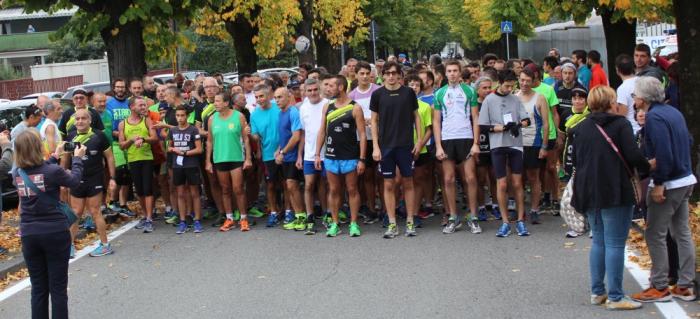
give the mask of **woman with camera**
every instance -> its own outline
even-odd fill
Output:
[[[26,262],[31,282],[31,305],[33,318],[49,318],[49,308],[48,301],[50,295],[52,306],[52,318],[68,318],[67,284],[68,280],[68,265],[71,243],[68,214],[59,207],[59,195],[61,187],[75,188],[80,185],[83,168],[82,158],[86,153],[86,147],[82,146],[74,150],[72,164],[70,172],[55,164],[59,156],[63,153],[64,146],[62,142],[48,162],[44,162],[43,145],[38,131],[31,129],[19,134],[15,140],[14,152],[16,170],[13,174],[20,200],[20,226],[23,256]]]

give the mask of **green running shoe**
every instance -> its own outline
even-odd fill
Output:
[[[174,215],[165,219],[165,222],[168,224],[175,224],[179,222],[179,217],[178,215]]]
[[[233,220],[238,221],[240,220],[240,214],[239,210],[235,210],[233,213]]]
[[[337,223],[331,223],[326,233],[326,236],[329,237],[336,237],[340,232],[340,230]]]
[[[340,224],[345,224],[348,222],[348,218],[347,213],[342,210],[339,210],[338,215],[338,219]]]
[[[283,225],[283,229],[287,230],[291,230],[295,229],[299,220],[297,219],[299,218],[295,218],[293,221]]]
[[[214,219],[218,217],[219,213],[218,211],[214,209],[215,210],[205,210],[203,213],[203,218],[206,219]]]
[[[248,210],[248,215],[255,218],[260,218],[264,216],[264,212],[262,211],[258,208],[254,206]]]
[[[356,222],[352,222],[349,227],[349,235],[352,237],[359,237],[361,234],[360,228]]]
[[[307,222],[307,216],[304,214],[300,214],[296,216],[296,221],[293,229],[296,231],[304,231],[306,230]]]

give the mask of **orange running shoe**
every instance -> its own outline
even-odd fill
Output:
[[[226,219],[223,225],[221,226],[219,230],[223,232],[229,231],[230,230],[236,227],[236,224],[234,220],[230,219]]]
[[[239,223],[240,223],[240,228],[242,232],[245,232],[250,230],[249,223],[247,219],[241,219]]]
[[[634,294],[630,296],[633,300],[644,303],[651,302],[666,302],[672,300],[672,296],[670,290],[667,288],[660,290],[657,289],[652,286],[641,292]]]

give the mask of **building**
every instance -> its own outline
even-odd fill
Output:
[[[44,64],[44,58],[50,54],[49,45],[49,35],[67,23],[77,10],[77,6],[71,9],[60,10],[51,14],[44,11],[40,11],[32,13],[25,13],[24,8],[20,7],[0,10],[0,60],[2,64],[26,75],[30,74],[30,66],[38,64]]]

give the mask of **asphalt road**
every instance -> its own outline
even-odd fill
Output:
[[[222,233],[208,227],[205,233],[176,235],[174,227],[160,223],[153,234],[144,234],[134,229],[114,240],[115,255],[98,258],[84,257],[71,265],[69,284],[70,309],[72,318],[242,318],[579,318],[663,318],[657,308],[649,304],[639,311],[611,312],[589,304],[588,252],[590,245],[589,238],[565,239],[560,217],[544,216],[544,224],[530,227],[531,237],[496,238],[495,234],[498,222],[483,222],[484,234],[475,235],[463,230],[450,235],[441,234],[438,218],[433,217],[415,238],[381,239],[382,228],[378,225],[364,226],[362,238],[349,238],[345,226],[341,237],[306,236],[298,232],[255,226],[248,234],[237,231]],[[30,318],[29,288],[0,303],[0,318]],[[626,272],[625,287],[627,293],[635,292],[641,288]],[[689,313],[700,312],[700,305],[682,303]],[[574,247],[566,247],[565,242],[574,242]]]

